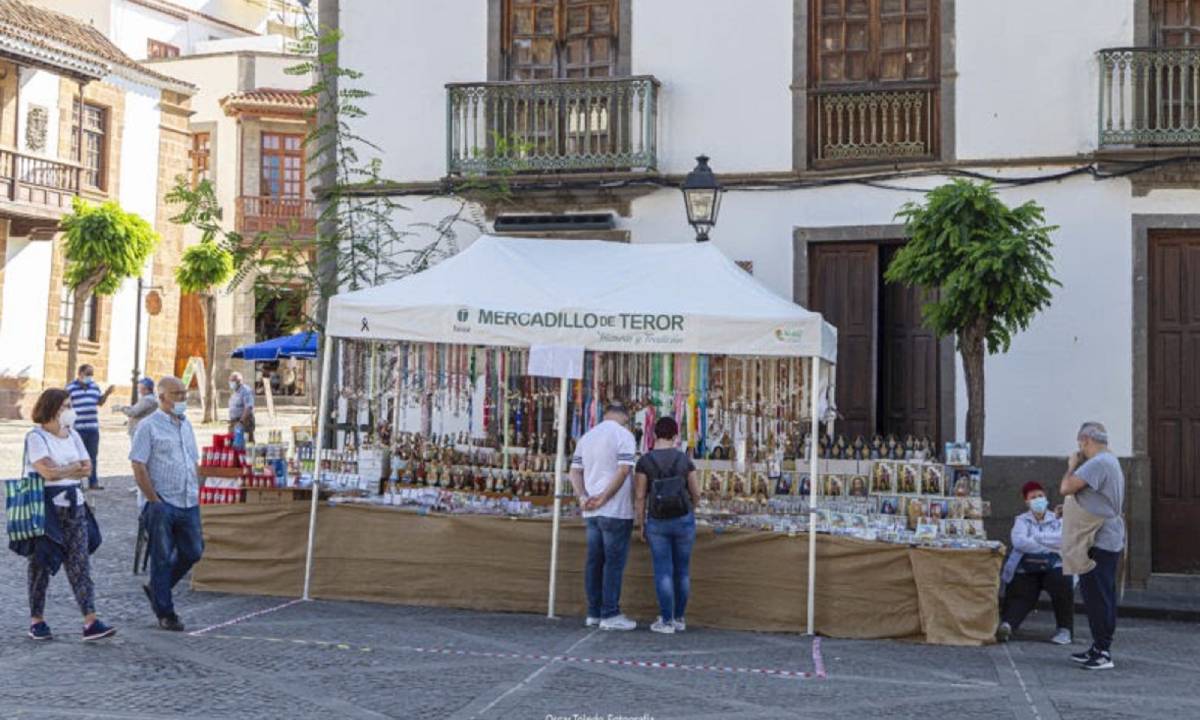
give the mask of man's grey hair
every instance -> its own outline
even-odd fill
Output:
[[[1108,434],[1106,428],[1102,423],[1093,421],[1084,422],[1078,433],[1078,438],[1087,438],[1104,445],[1108,445]]]
[[[244,382],[243,377],[241,373],[236,371],[231,373],[229,377],[230,381]]]

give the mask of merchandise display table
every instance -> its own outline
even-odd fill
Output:
[[[319,506],[311,595],[316,598],[463,608],[482,611],[544,613],[546,609],[547,563],[552,533],[550,520],[468,515],[426,515],[385,507],[323,503]],[[815,631],[826,636],[848,638],[903,638],[936,644],[979,645],[992,642],[998,619],[998,584],[1003,555],[999,550],[916,547],[818,534]],[[756,631],[803,632],[805,627],[807,536],[745,531],[717,531],[700,526],[692,559],[692,594],[687,614],[689,625]],[[300,597],[303,588],[308,509],[302,502],[276,505],[206,505],[202,509],[206,553],[193,572],[194,590]],[[578,519],[563,522],[558,569],[559,608],[563,614],[583,616],[585,609],[582,574],[586,549],[585,527]],[[648,546],[633,539],[622,595],[622,610],[641,622],[657,616]]]

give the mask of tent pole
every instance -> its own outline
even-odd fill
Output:
[[[565,463],[568,386],[569,380],[565,377],[560,379],[560,390],[557,417],[558,424],[555,469],[553,517],[548,604],[547,618],[555,618],[556,584],[562,501],[562,479]]]
[[[807,596],[807,635],[814,635],[816,548],[816,535],[817,501],[820,493],[818,449],[819,419],[819,368],[821,359],[814,356],[811,360],[812,373],[811,412],[811,443],[809,448],[810,464],[810,497]]]
[[[314,438],[314,474],[311,489],[311,501],[304,576],[303,593],[303,600],[311,600],[310,585],[313,561],[316,519],[321,480],[324,432],[326,423],[330,369],[334,339],[326,335],[324,339],[323,360],[317,410],[317,432]]]

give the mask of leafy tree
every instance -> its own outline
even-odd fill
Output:
[[[182,292],[198,294],[204,307],[205,321],[207,383],[205,389],[204,422],[210,422],[216,419],[216,289],[228,282],[235,272],[235,257],[244,251],[237,245],[231,244],[220,227],[221,211],[215,200],[210,182],[205,179],[195,191],[180,180],[167,197],[168,202],[182,202],[186,205],[180,216],[171,219],[174,223],[194,225],[201,230],[201,241],[186,249],[176,270],[176,281]]]
[[[1044,209],[1032,200],[1012,209],[1000,200],[992,185],[957,179],[928,193],[924,204],[906,203],[896,216],[904,219],[909,241],[896,255],[885,275],[886,281],[924,288],[934,299],[923,307],[924,323],[940,337],[954,335],[963,363],[968,396],[966,435],[972,449],[972,462],[978,466],[983,459],[985,414],[984,367],[985,355],[1007,352],[1016,333],[1027,328],[1032,319],[1049,305],[1058,280],[1054,277],[1051,234],[1058,227],[1045,225]]]
[[[77,197],[73,201],[72,212],[60,220],[60,227],[65,233],[65,264],[64,281],[73,294],[75,311],[72,316],[68,348],[67,383],[73,378],[78,360],[78,348],[83,318],[82,309],[90,295],[107,296],[116,293],[126,279],[140,276],[160,238],[150,224],[136,214],[125,212],[116,201],[109,201],[97,206]]]

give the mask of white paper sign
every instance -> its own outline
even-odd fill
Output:
[[[534,376],[575,379],[583,378],[584,351],[582,347],[547,345],[532,345],[530,349],[527,375]]]

